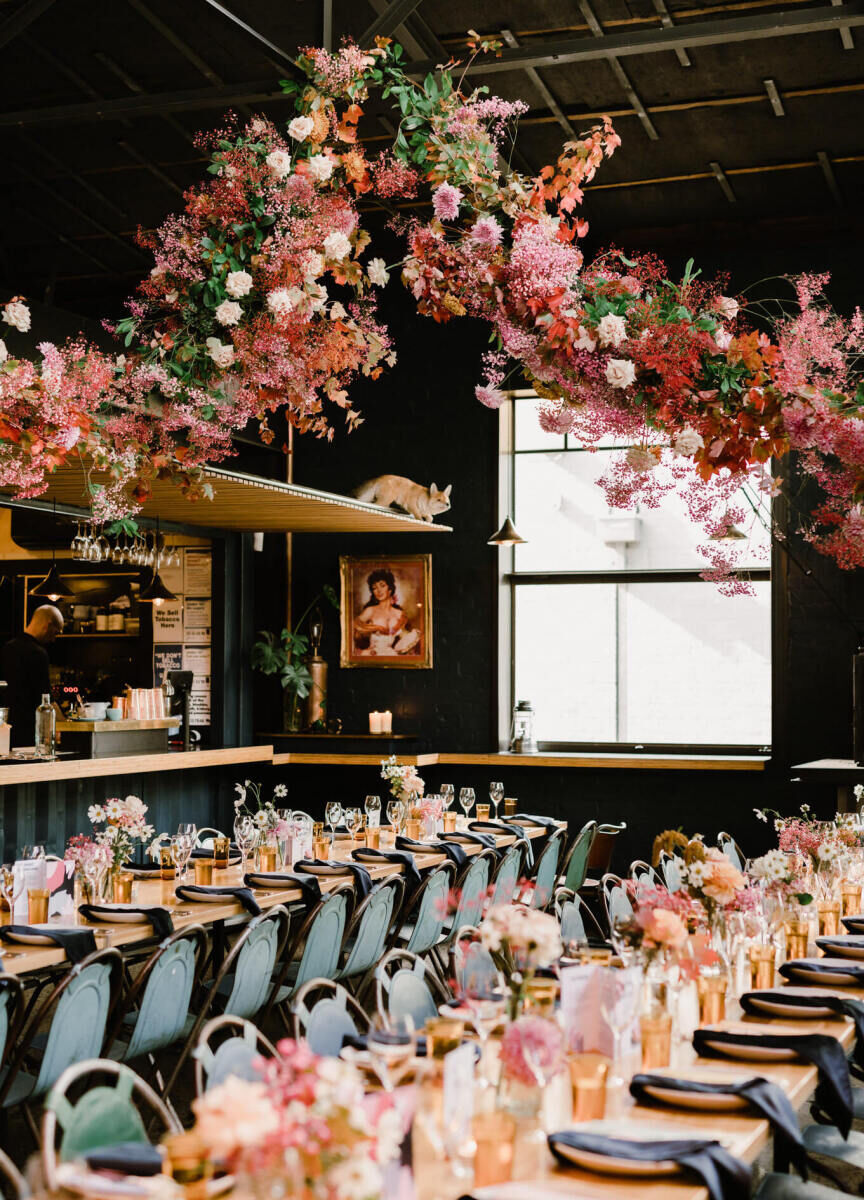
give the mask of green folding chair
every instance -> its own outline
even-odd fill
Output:
[[[592,820],[585,823],[580,831],[576,835],[564,858],[559,879],[559,884],[575,892],[579,891],[584,884],[587,876],[588,864],[591,848],[596,834],[597,822]]]
[[[243,1018],[222,1014],[210,1020],[201,1030],[193,1056],[195,1063],[195,1085],[197,1097],[233,1076],[248,1081],[260,1080],[261,1076],[256,1064],[263,1058],[279,1058],[278,1051],[253,1023]]]
[[[356,990],[357,997],[362,997],[369,977],[386,949],[393,925],[400,911],[404,892],[404,880],[399,876],[392,876],[375,885],[370,893],[355,910],[345,932],[341,966],[336,975],[337,980],[347,982],[360,979]]]
[[[306,1041],[313,1053],[327,1057],[338,1057],[346,1038],[365,1034],[368,1029],[368,1017],[358,1003],[343,986],[331,980],[313,979],[302,986],[291,1001],[291,1010],[295,1039]]]

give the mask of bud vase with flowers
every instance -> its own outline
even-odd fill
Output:
[[[508,990],[507,1016],[512,1022],[521,1014],[530,983],[537,970],[548,968],[559,959],[563,951],[558,920],[551,915],[516,904],[495,906],[489,909],[480,928],[480,942],[489,952],[495,964],[503,974]]]
[[[88,811],[88,818],[95,826],[102,825],[102,829],[94,830],[94,842],[107,849],[108,863],[103,893],[106,899],[113,899],[114,883],[115,878],[131,860],[138,842],[148,844],[154,835],[153,827],[146,822],[145,818],[148,808],[137,796],[129,795],[125,799],[111,798],[101,804],[91,805]]]
[[[425,792],[425,784],[413,765],[400,765],[395,754],[381,761],[381,776],[387,783],[394,798],[404,803],[407,810],[418,805]]]
[[[111,854],[108,847],[83,834],[76,834],[69,838],[64,856],[65,860],[74,862],[75,871],[74,882],[76,908],[79,903],[95,903],[101,898],[100,886],[111,864]]]
[[[731,914],[740,908],[753,906],[758,899],[755,893],[748,895],[748,878],[717,847],[703,847],[703,857],[693,856],[689,862],[680,864],[682,887],[690,897],[701,905],[711,936],[712,947],[720,957],[727,972],[732,970],[734,926],[730,920]]]
[[[518,1017],[507,1025],[500,1044],[500,1056],[501,1070],[498,1093],[500,1107],[516,1118],[537,1117],[545,1086],[564,1066],[564,1037],[559,1025],[540,1016],[527,1015]]]

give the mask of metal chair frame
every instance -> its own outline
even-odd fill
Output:
[[[617,824],[609,823],[602,823],[597,826],[588,859],[587,870],[589,876],[593,872],[602,875],[609,872],[609,868],[614,852],[616,843],[615,839],[628,829],[626,823],[622,822]]]
[[[261,1020],[262,1024],[266,1024],[274,1006],[288,1034],[292,1028],[285,1007],[286,999],[289,1003],[293,998],[293,994],[280,1001],[277,998],[281,988],[287,986],[285,981],[292,963],[297,961],[301,966],[309,935],[325,905],[335,896],[344,894],[346,898],[346,912],[345,929],[351,921],[353,902],[356,894],[354,888],[353,879],[338,882],[334,887],[323,893],[321,899],[307,914],[293,939],[282,948],[284,956],[281,967],[277,970],[268,1000],[264,1008]],[[345,930],[337,950],[337,965],[344,944]]]
[[[395,875],[376,881],[368,896],[356,907],[347,922],[340,953],[341,962],[339,968],[338,981],[351,990],[351,981],[361,976],[354,994],[360,999],[368,986],[378,961],[389,945],[394,928],[399,920],[404,899],[405,883],[401,876]],[[395,892],[390,918],[382,935],[376,961],[358,971],[353,971],[349,977],[341,974],[349,964],[353,951],[352,939],[360,936],[366,915],[372,905],[377,894],[388,888]]]
[[[341,1002],[344,1009],[349,1014],[359,1033],[364,1033],[368,1030],[369,1018],[365,1010],[344,986],[337,981],[321,978],[309,980],[299,988],[290,1003],[290,1007],[293,1035],[296,1040],[306,1040],[306,1031],[309,1019],[317,1003],[326,998]]]
[[[600,883],[600,891],[602,899],[604,911],[610,931],[612,930],[611,900],[612,888],[619,888],[623,890],[626,896],[626,881],[619,876],[612,873],[607,873],[602,876]]]
[[[606,944],[607,939],[598,920],[585,901],[577,892],[565,887],[559,887],[555,892],[553,901],[555,913],[560,923],[563,921],[564,905],[571,902],[578,906],[589,945],[592,941],[592,934],[595,941],[601,944]]]
[[[72,1084],[87,1074],[104,1074],[115,1077],[117,1087],[124,1081],[129,1088],[129,1096],[140,1093],[164,1124],[166,1131],[175,1134],[182,1133],[182,1125],[152,1088],[128,1066],[106,1059],[91,1059],[69,1066],[55,1082],[47,1097],[42,1122],[42,1159],[43,1171],[48,1192],[54,1193],[58,1191],[56,1134],[58,1125],[57,1108],[67,1107],[70,1115],[74,1111],[65,1094]]]
[[[554,893],[559,877],[558,869],[560,856],[565,842],[565,831],[561,829],[551,833],[543,849],[538,856],[533,873],[529,881],[530,895],[527,901],[529,907],[541,911],[547,911],[553,901]],[[545,867],[546,861],[550,857],[554,858],[554,868],[552,873],[548,896],[538,898],[537,881],[541,871]]]
[[[207,1089],[207,1078],[214,1059],[214,1053],[210,1044],[214,1036],[226,1030],[234,1030],[234,1037],[241,1037],[245,1041],[261,1049],[263,1057],[280,1058],[277,1049],[255,1024],[245,1018],[224,1014],[208,1020],[201,1030],[193,1053],[194,1063],[196,1096],[201,1096]]]
[[[2,1194],[9,1194],[13,1200],[29,1200],[31,1193],[26,1180],[12,1160],[4,1151],[0,1148],[0,1183],[7,1185]]]
[[[389,998],[391,983],[390,968],[395,968],[394,972],[402,969],[406,969],[421,977],[427,986],[436,1005],[453,999],[435,973],[421,957],[405,950],[393,948],[383,957],[375,970],[375,1009],[384,1022],[389,1024]]]
[[[664,887],[665,885],[658,873],[646,860],[634,860],[631,864],[629,872],[629,878],[637,884],[644,883],[644,876],[647,876],[650,887]]]
[[[560,869],[558,882],[560,886],[567,887],[578,892],[587,877],[591,849],[597,830],[597,822],[593,820],[588,820],[574,837],[572,843],[566,851]],[[582,877],[576,887],[569,883],[567,878],[574,855],[580,850],[586,841],[585,856],[582,873]]]

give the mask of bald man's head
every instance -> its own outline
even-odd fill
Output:
[[[46,604],[38,607],[33,614],[29,623],[26,628],[27,633],[42,644],[52,643],[62,631],[64,626],[64,619],[59,609],[53,605]]]

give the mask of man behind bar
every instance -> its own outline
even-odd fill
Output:
[[[37,608],[25,630],[5,644],[0,652],[0,672],[6,683],[6,702],[9,708],[7,721],[11,724],[10,746],[33,746],[35,734],[35,714],[43,694],[50,693],[49,658],[46,646],[54,642],[63,629],[64,621],[60,610],[54,606],[45,604]]]

